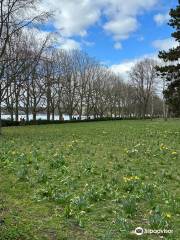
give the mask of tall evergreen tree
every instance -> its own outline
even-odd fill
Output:
[[[170,10],[170,20],[168,24],[176,30],[170,35],[175,39],[175,40],[178,44],[178,46],[170,49],[169,51],[160,51],[159,54],[159,58],[163,60],[165,64],[162,66],[158,66],[157,69],[160,76],[165,80],[167,84],[167,88],[164,91],[164,95],[167,103],[169,107],[169,111],[175,115],[176,116],[180,116],[180,0],[178,0],[178,4],[176,8]]]

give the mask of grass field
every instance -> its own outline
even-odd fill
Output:
[[[180,120],[171,120],[167,122],[161,120],[147,121],[117,121],[40,126],[15,127],[3,129],[3,134],[0,138],[0,240],[50,239],[57,240],[83,240],[100,239],[104,240],[155,239],[167,239],[178,240],[180,235],[180,206],[179,202],[180,192]],[[173,234],[145,234],[137,237],[132,231],[137,227],[142,227],[148,229],[168,229],[173,230]]]

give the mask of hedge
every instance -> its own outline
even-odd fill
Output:
[[[139,118],[133,117],[128,117],[124,118],[120,117],[114,118],[109,117],[106,117],[102,118],[90,119],[78,120],[80,119],[74,120],[66,120],[62,121],[58,120],[40,120],[40,119],[35,121],[31,120],[27,122],[14,121],[8,120],[1,120],[2,127],[18,126],[27,125],[37,125],[54,124],[60,124],[71,123],[88,122],[106,121],[123,120],[139,120]],[[150,119],[150,117],[146,117],[145,119]]]

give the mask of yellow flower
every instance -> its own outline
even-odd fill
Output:
[[[141,179],[137,176],[134,176],[135,181],[136,180],[137,180]]]
[[[68,148],[70,148],[74,146],[72,144],[68,144],[67,147]]]
[[[177,153],[178,152],[174,151],[170,154],[175,155],[177,155]]]
[[[150,216],[153,212],[151,209],[149,212]]]
[[[160,145],[160,150],[168,150],[168,147],[163,144]]]
[[[85,211],[81,211],[80,214],[80,215],[84,215],[86,212]]]
[[[123,180],[126,182],[135,180],[139,180],[140,178],[137,176],[126,176],[128,177],[123,177]]]
[[[166,213],[165,215],[167,218],[171,218],[171,214],[170,213]]]

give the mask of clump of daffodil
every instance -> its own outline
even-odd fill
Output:
[[[124,176],[123,179],[125,182],[133,181],[141,179],[137,176]]]
[[[124,151],[127,155],[129,152],[130,151],[126,148],[125,147]]]
[[[125,153],[129,155],[135,154],[139,152],[138,149],[134,148],[129,150],[128,149],[124,149]]]
[[[172,217],[170,213],[165,213],[165,217],[170,219]]]
[[[80,215],[85,215],[87,213],[84,211],[80,211]]]
[[[59,156],[58,155],[58,153],[56,153],[52,156],[55,157]]]
[[[164,151],[162,150],[168,150],[168,147],[166,145],[162,144],[160,146],[160,150]]]
[[[73,147],[73,145],[71,144],[67,144],[66,147],[69,148]]]

